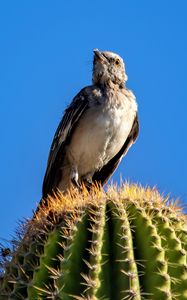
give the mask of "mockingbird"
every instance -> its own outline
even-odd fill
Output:
[[[133,93],[125,87],[127,77],[123,60],[119,55],[111,52],[94,49],[93,74],[93,84],[82,89],[75,97],[65,112],[55,134],[50,151],[45,175],[43,183],[43,199],[54,190],[58,189],[63,192],[72,186],[80,187],[83,182],[88,188],[95,182],[99,182],[102,186],[107,181],[114,171],[123,157],[127,152],[130,147],[135,141],[138,135],[139,125],[138,127],[137,106]]]

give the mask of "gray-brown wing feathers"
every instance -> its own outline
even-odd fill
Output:
[[[139,131],[139,126],[138,117],[137,114],[134,120],[133,125],[128,137],[120,151],[100,170],[96,172],[95,173],[93,177],[93,182],[98,182],[102,185],[104,185],[109,178],[117,167],[122,158],[127,152],[131,146],[135,141],[137,138]]]
[[[42,192],[44,198],[51,192],[55,185],[55,181],[58,181],[58,170],[62,163],[65,147],[69,142],[73,131],[78,121],[83,113],[86,109],[88,105],[88,101],[87,96],[84,89],[82,89],[73,100],[69,107],[65,111],[64,115],[56,131],[51,147],[48,159],[47,168],[44,178]]]

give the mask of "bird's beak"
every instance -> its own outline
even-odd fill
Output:
[[[102,52],[97,49],[94,49],[93,51],[95,55],[96,59],[100,60],[102,62],[106,62],[107,61],[106,57],[102,54]]]

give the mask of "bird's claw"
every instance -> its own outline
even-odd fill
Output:
[[[82,189],[80,183],[79,184],[78,179],[77,181],[75,177],[73,177],[72,176],[71,181],[74,187],[79,188],[77,189],[81,191]]]
[[[76,166],[73,166],[71,172],[71,176],[70,174],[71,178],[71,181],[74,187],[79,188],[77,189],[81,191],[81,186],[79,182],[79,180],[78,171]]]

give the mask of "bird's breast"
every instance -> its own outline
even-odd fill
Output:
[[[129,101],[119,106],[108,106],[104,104],[91,107],[85,112],[73,134],[69,148],[70,158],[71,162],[77,165],[80,175],[85,175],[85,174],[99,169],[118,153],[130,133],[136,112],[134,106]]]

